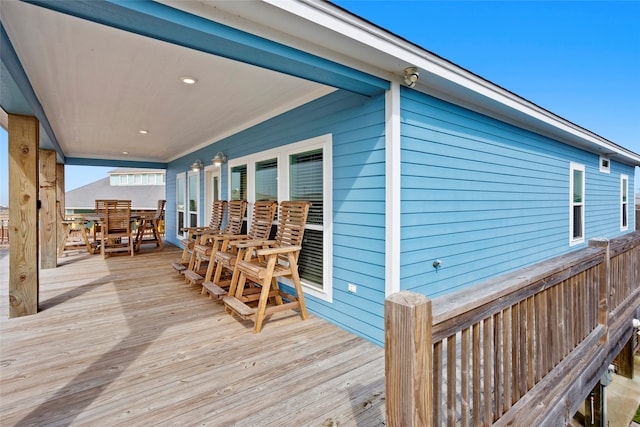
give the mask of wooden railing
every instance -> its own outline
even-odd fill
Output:
[[[620,338],[631,332],[630,319],[640,303],[639,271],[640,259],[640,233],[636,232],[612,241],[592,240],[589,247],[433,300],[410,292],[402,292],[390,296],[385,303],[385,325],[387,426],[418,426],[545,425],[545,419],[553,425],[564,425],[562,420],[567,422],[618,351]]]
[[[9,236],[8,211],[6,214],[4,212],[0,213],[0,245],[8,245],[9,241]]]

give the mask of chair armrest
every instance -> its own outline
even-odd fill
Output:
[[[277,242],[274,240],[243,240],[241,241],[236,241],[228,243],[232,246],[235,246],[240,249],[247,248],[251,248],[263,246],[269,246],[274,244]]]
[[[297,252],[301,250],[301,246],[281,246],[281,247],[262,249],[257,250],[256,252],[258,256],[266,256],[280,254],[284,254],[293,252]]]

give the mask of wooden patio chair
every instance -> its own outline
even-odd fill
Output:
[[[246,240],[265,240],[269,238],[274,217],[278,204],[276,201],[260,201],[254,203],[251,223],[251,227],[248,233],[244,235],[230,235],[220,236],[219,246],[217,251],[211,251],[210,256],[210,263],[203,281],[202,294],[209,294],[210,298],[214,297],[220,300],[228,294],[228,290],[236,270],[235,268],[237,256],[242,257],[244,252],[242,254],[238,254],[237,248],[230,243]],[[212,282],[212,274],[215,265],[215,275]]]
[[[301,319],[306,320],[308,317],[298,271],[297,261],[300,253],[310,202],[297,201],[281,202],[278,220],[278,229],[275,241],[248,241],[236,243],[238,248],[246,248],[244,259],[237,262],[239,276],[235,295],[224,297],[223,302],[229,310],[244,319],[254,318],[254,333],[260,333],[265,316],[280,311],[299,308]],[[290,294],[280,289],[277,278],[289,278],[293,283],[295,295]],[[245,293],[245,285],[248,280],[258,286],[252,289],[250,293]],[[257,300],[257,307],[253,307],[248,304]],[[268,306],[268,301],[273,298],[275,304]]]
[[[180,230],[187,233],[187,237],[181,240],[181,245],[184,247],[181,259],[178,261],[173,263],[172,266],[179,274],[183,274],[186,269],[194,267],[193,266],[192,262],[195,262],[193,251],[195,245],[199,243],[201,235],[206,232],[211,232],[219,231],[224,218],[227,201],[217,200],[212,203],[212,210],[209,225],[202,227],[185,227]]]
[[[185,282],[195,285],[200,284],[205,278],[210,281],[215,261],[215,254],[220,248],[222,242],[240,234],[242,230],[247,207],[247,202],[243,200],[235,200],[229,202],[227,208],[227,220],[225,229],[219,232],[210,233],[208,232],[201,235],[199,244],[194,245],[195,262],[193,268],[185,270]]]
[[[136,251],[139,251],[142,244],[150,243],[154,243],[163,250],[163,244],[161,234],[159,230],[159,222],[164,219],[164,213],[166,202],[166,200],[158,200],[157,209],[154,214],[146,215],[141,215],[136,234]],[[145,239],[146,235],[150,237]]]
[[[100,246],[101,254],[105,259],[109,253],[127,251],[134,257],[134,241],[132,233],[131,220],[131,200],[109,200],[105,201],[104,212],[104,218],[102,222],[102,233]]]
[[[63,213],[60,202],[56,200],[59,231],[62,236],[58,247],[57,256],[61,257],[65,250],[78,249],[86,248],[90,254],[94,253],[92,247],[87,235],[87,227],[88,221],[85,219],[67,219]]]

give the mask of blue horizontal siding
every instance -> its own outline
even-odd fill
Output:
[[[344,328],[381,345],[384,340],[383,319],[385,264],[385,176],[384,95],[368,98],[341,91],[337,91],[318,100],[269,120],[174,161],[167,166],[167,195],[170,200],[167,209],[167,239],[175,243],[175,177],[177,173],[186,172],[195,158],[210,159],[220,150],[231,159],[326,134],[332,134],[333,212],[332,218],[333,244],[331,250],[333,257],[333,303],[328,302],[307,295],[307,305],[310,311]],[[227,163],[222,168],[222,198],[227,199]],[[354,295],[346,292],[348,282],[358,285],[358,293]],[[204,199],[203,183],[201,187],[202,203]]]
[[[401,289],[409,289],[431,296],[443,294],[578,248],[569,246],[569,167],[571,161],[585,165],[586,179],[585,210],[585,227],[586,241],[594,237],[614,237],[621,234],[619,227],[620,203],[619,187],[620,173],[628,174],[632,182],[633,169],[612,161],[611,174],[599,173],[598,156],[416,92],[403,90],[401,101]],[[442,260],[442,267],[436,271],[431,264],[436,259]]]

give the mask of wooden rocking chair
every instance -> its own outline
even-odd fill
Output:
[[[202,295],[209,294],[209,298],[214,297],[221,300],[223,297],[228,295],[228,290],[234,276],[237,284],[237,278],[238,274],[235,268],[237,258],[243,259],[244,253],[244,249],[239,253],[234,243],[245,240],[265,240],[269,238],[274,217],[278,204],[274,201],[259,201],[254,204],[250,231],[246,235],[220,236],[222,240],[217,251],[211,253],[210,264],[203,282]],[[210,279],[215,265],[215,275],[213,281]]]
[[[134,256],[134,243],[131,224],[131,200],[106,200],[104,208],[104,219],[102,225],[102,232],[100,248],[103,258],[107,258],[107,253],[126,251],[132,256]]]
[[[228,202],[227,222],[224,231],[211,233],[208,232],[201,235],[199,244],[194,245],[195,262],[192,269],[184,270],[185,281],[195,285],[201,283],[206,278],[210,280],[215,262],[214,258],[216,253],[220,248],[221,243],[226,239],[241,233],[247,206],[247,202],[243,200],[236,200]]]
[[[308,317],[298,271],[297,261],[300,253],[310,202],[295,201],[281,202],[280,208],[278,229],[275,241],[250,241],[240,242],[235,246],[239,248],[254,249],[246,251],[244,259],[237,262],[239,276],[235,296],[226,296],[223,300],[227,308],[244,319],[254,318],[254,333],[260,333],[265,316],[280,311],[299,308],[302,320],[306,320]],[[293,282],[295,295],[288,294],[279,288],[278,278],[287,277]],[[254,283],[259,287],[248,289],[252,291],[245,294],[245,285],[248,280]],[[257,307],[253,308],[247,304],[253,301],[258,301]],[[266,306],[270,298],[274,298],[275,305]]]
[[[193,250],[196,244],[200,243],[200,238],[202,234],[207,232],[212,233],[220,230],[224,217],[227,201],[217,200],[213,202],[210,221],[208,226],[202,227],[188,227],[180,229],[187,232],[187,237],[181,241],[181,243],[184,249],[180,260],[172,264],[172,268],[180,274],[183,274],[185,270],[192,268],[195,261]]]

